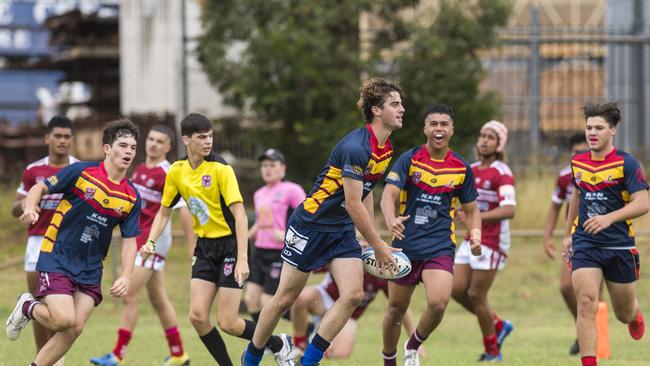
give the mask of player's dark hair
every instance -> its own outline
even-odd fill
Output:
[[[47,134],[51,133],[52,132],[54,128],[69,128],[72,132],[73,130],[73,126],[72,122],[68,117],[58,115],[51,118],[47,125]]]
[[[372,122],[374,115],[372,111],[372,107],[375,106],[382,108],[387,96],[393,92],[399,93],[402,98],[406,97],[405,93],[397,83],[387,80],[379,78],[372,78],[363,82],[362,86],[360,88],[360,97],[357,105],[361,112],[366,123]]]
[[[152,126],[150,130],[151,131],[159,132],[165,134],[170,140],[171,145],[173,146],[174,144],[175,136],[175,132],[169,127],[165,125],[159,124],[155,124],[157,125]]]
[[[213,129],[213,123],[205,116],[201,114],[197,113],[189,113],[181,122],[181,132],[182,136],[186,136],[191,137],[195,133],[201,133],[209,131]]]
[[[113,121],[109,123],[104,127],[102,140],[103,144],[107,144],[112,146],[113,142],[117,139],[123,137],[133,137],[137,143],[139,136],[139,130],[138,126],[134,124],[131,120],[123,118]]]
[[[455,113],[453,109],[453,108],[443,104],[435,104],[431,106],[430,106],[424,114],[423,118],[423,122],[430,114],[445,114],[449,116],[452,120],[453,121],[455,117]]]
[[[569,148],[572,149],[575,145],[582,144],[587,142],[586,140],[585,133],[583,132],[576,132],[570,136],[568,141],[569,143]]]
[[[587,103],[583,108],[585,120],[591,117],[595,117],[599,116],[606,120],[610,127],[616,127],[621,119],[621,115],[620,108],[617,102],[612,102],[608,103],[601,104],[593,103]]]

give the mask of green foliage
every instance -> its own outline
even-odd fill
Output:
[[[408,95],[406,104],[405,125],[393,138],[395,145],[402,150],[424,141],[422,130],[423,114],[431,104],[440,103],[453,107],[456,113],[454,137],[451,141],[452,147],[468,153],[480,126],[485,122],[498,116],[498,101],[495,95],[491,93],[480,94],[479,85],[484,73],[478,51],[492,47],[497,43],[495,27],[505,26],[510,10],[507,0],[483,0],[478,2],[462,1],[441,1],[438,17],[428,26],[411,25],[409,41],[411,45],[408,50],[395,58],[393,67]]]
[[[204,2],[203,17],[206,32],[199,42],[198,52],[199,58],[210,80],[222,93],[226,103],[235,107],[242,115],[251,112],[262,127],[249,132],[265,147],[275,146],[282,149],[288,157],[290,179],[311,180],[320,171],[333,145],[349,131],[362,125],[360,113],[355,106],[362,75],[383,75],[400,80],[408,93],[406,127],[403,136],[397,136],[398,146],[404,149],[422,141],[422,136],[418,134],[422,110],[433,100],[448,103],[458,110],[457,133],[461,138],[469,134],[470,127],[493,116],[496,109],[493,96],[480,96],[477,88],[483,73],[476,51],[494,44],[494,27],[504,24],[508,14],[505,0],[451,2],[442,6],[435,22],[429,26],[407,21],[400,14],[400,10],[414,8],[420,2],[415,0],[325,0],[316,2],[292,0],[221,0]],[[367,61],[361,58],[360,14],[369,10],[383,25],[382,30],[374,33],[374,41],[368,50],[371,56]],[[397,44],[409,44],[408,50],[393,59],[393,67],[388,67],[377,57],[383,51],[394,50]]]

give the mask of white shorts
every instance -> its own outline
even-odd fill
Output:
[[[44,236],[29,236],[28,238],[24,260],[24,270],[27,272],[36,272],[36,266],[40,252],[41,246]]]
[[[481,244],[481,256],[472,256],[470,248],[469,241],[466,240],[461,243],[456,252],[454,263],[457,264],[469,264],[470,268],[476,270],[501,270],[505,267],[506,259],[506,255],[491,248]]]
[[[135,266],[142,267],[147,269],[151,269],[155,271],[163,271],[165,263],[165,259],[169,252],[171,247],[172,238],[170,230],[164,230],[163,233],[156,242],[156,253],[148,257],[146,261],[143,261],[143,259],[140,255],[139,251],[137,252],[135,262]]]

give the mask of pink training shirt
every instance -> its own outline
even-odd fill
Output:
[[[273,232],[277,231],[283,235],[285,231],[289,212],[297,207],[305,199],[306,195],[302,187],[292,182],[282,181],[270,186],[266,185],[257,190],[254,195],[254,202],[257,228],[255,244],[256,248],[279,250],[283,248],[284,244],[282,240],[276,240],[273,236]]]

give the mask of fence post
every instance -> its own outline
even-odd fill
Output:
[[[532,4],[531,7],[531,26],[529,70],[529,91],[530,101],[529,112],[531,148],[529,152],[529,162],[539,153],[540,137],[540,122],[539,118],[540,98],[540,30],[539,13],[537,5]]]

